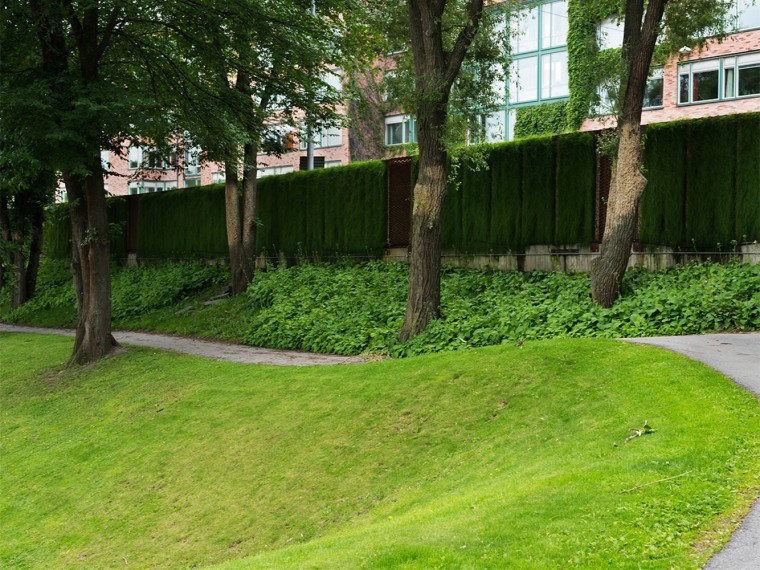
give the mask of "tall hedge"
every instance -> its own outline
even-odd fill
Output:
[[[641,201],[640,234],[640,241],[651,244],[663,244],[676,245],[684,242],[684,198],[686,167],[686,130],[684,122],[677,122],[651,125],[647,127],[645,141],[645,164],[648,183]]]
[[[735,239],[742,241],[760,240],[760,113],[737,117],[737,144],[736,163],[737,167],[736,188],[736,216]]]
[[[687,186],[685,236],[688,243],[701,250],[712,251],[720,244],[724,246],[737,237],[734,228],[736,148],[736,119],[732,117],[721,117],[707,121],[701,120],[688,123]]]
[[[586,133],[573,133],[556,138],[557,148],[557,164],[556,199],[555,244],[590,244],[594,236],[594,208],[596,177],[595,142],[593,135]]]
[[[461,220],[462,227],[460,248],[465,251],[472,252],[486,252],[491,249],[490,238],[491,204],[492,194],[490,169],[485,165],[478,166],[465,159],[462,179],[461,198],[462,215]]]
[[[224,195],[224,184],[218,184],[199,188],[181,189],[158,193],[141,195],[139,205],[138,238],[138,253],[141,258],[208,258],[225,257],[227,253]]]
[[[43,253],[48,257],[55,259],[71,259],[71,229],[68,204],[57,204],[48,209],[45,223],[43,227]],[[107,213],[109,225],[109,233],[112,259],[117,260],[126,258],[126,204],[123,197],[107,198]]]
[[[496,251],[502,253],[522,248],[522,177],[523,168],[522,151],[523,145],[508,143],[494,145],[490,158],[491,190],[491,216],[489,240],[490,246]]]
[[[289,255],[301,254],[327,256],[337,254],[380,255],[386,246],[387,207],[386,202],[387,181],[385,164],[380,161],[367,161],[342,167],[295,173],[262,179],[259,184],[260,208],[259,249],[270,254],[281,251]]]
[[[555,155],[555,145],[552,137],[538,137],[518,143],[522,145],[523,164],[522,221],[521,241],[523,245],[538,244],[553,244],[554,236],[555,204],[555,174],[556,170]]]

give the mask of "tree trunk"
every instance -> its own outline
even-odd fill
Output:
[[[447,189],[447,169],[446,154],[438,142],[438,134],[445,124],[446,113],[440,111],[420,121],[420,151],[418,179],[414,189],[414,200],[412,216],[411,254],[410,259],[408,296],[404,322],[400,335],[400,341],[404,342],[426,329],[430,321],[440,316],[440,274],[441,236],[440,217]]]
[[[243,249],[240,210],[240,203],[238,189],[237,160],[231,159],[225,162],[225,213],[229,259],[231,274],[231,295],[237,295],[245,291],[246,284],[243,266]]]
[[[0,288],[5,284],[7,266],[10,267],[13,261],[11,257],[9,248],[11,239],[10,232],[10,223],[8,210],[7,195],[4,191],[0,190],[0,253],[3,257],[0,261]]]
[[[31,215],[31,236],[29,258],[27,268],[27,282],[26,286],[28,299],[33,298],[36,292],[36,288],[42,250],[44,215],[43,207],[39,202],[33,205],[33,211]]]
[[[251,281],[255,271],[258,222],[257,155],[257,148],[255,144],[248,143],[244,147],[244,169],[243,186],[244,202],[243,207],[242,270],[246,288]]]
[[[613,168],[612,183],[608,201],[605,229],[599,256],[592,261],[591,270],[592,298],[603,307],[610,307],[617,298],[624,273],[627,267],[634,234],[638,204],[648,182],[641,172],[642,152],[641,126],[636,123],[623,123],[619,128],[620,139],[617,156]]]
[[[14,273],[11,289],[11,308],[17,308],[27,301],[28,297],[27,291],[26,260],[24,242],[27,217],[27,210],[26,212],[27,201],[24,196],[16,196],[14,207],[15,221],[11,229],[11,253],[12,265]]]
[[[103,178],[99,155],[90,160],[88,165],[89,175],[82,178],[65,174],[68,196],[73,199],[70,211],[72,226],[72,268],[77,295],[78,311],[74,352],[68,365],[89,363],[107,356],[117,344],[111,333],[111,302],[110,255],[107,214]]]

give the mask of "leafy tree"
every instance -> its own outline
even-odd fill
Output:
[[[643,163],[641,117],[647,79],[658,39],[663,41],[659,49],[663,55],[675,53],[679,47],[704,42],[699,36],[706,33],[720,37],[726,33],[730,3],[711,0],[625,0],[622,16],[624,20],[624,32],[617,118],[617,149],[613,162],[613,171],[607,208],[606,225],[599,256],[592,262],[592,297],[600,304],[609,308],[615,300],[629,259],[636,219],[636,211],[647,184],[646,178],[642,171]]]
[[[205,159],[225,163],[226,223],[233,295],[243,292],[252,276],[255,264],[258,204],[256,179],[258,156],[262,150],[276,154],[284,152],[298,126],[315,128],[339,123],[340,90],[330,86],[330,78],[368,61],[369,51],[358,39],[365,27],[360,17],[364,5],[352,0],[320,0],[316,2],[317,14],[312,16],[309,1],[271,2],[260,0],[238,0],[230,3],[211,0],[203,4],[205,17],[199,18],[196,5],[179,6],[175,14],[176,35],[172,46],[182,57],[166,66],[159,78],[168,96],[166,105],[174,109],[178,130],[187,132],[194,143],[205,149]],[[238,188],[242,165],[242,201]]]
[[[403,3],[393,1],[382,3],[377,7],[375,28],[383,31],[387,42],[385,52],[394,54],[389,65],[395,69],[381,85],[386,92],[387,106],[412,111],[416,121],[419,158],[419,172],[414,191],[411,236],[410,278],[405,318],[400,337],[403,342],[425,329],[430,321],[440,315],[441,210],[447,191],[450,150],[464,142],[467,129],[473,126],[475,117],[489,111],[495,102],[494,83],[503,80],[505,56],[502,11],[484,10],[483,0],[409,0]],[[501,9],[506,10],[511,4],[505,1]],[[486,27],[486,34],[477,32]]]

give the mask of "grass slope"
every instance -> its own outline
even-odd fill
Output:
[[[729,534],[734,519],[747,509],[760,483],[760,411],[757,400],[706,367],[658,349],[604,340],[552,340],[360,365],[300,369],[231,364],[137,348],[75,373],[61,368],[71,349],[71,339],[0,333],[0,419],[4,446],[0,466],[0,568],[184,567],[223,564],[222,568],[698,568]],[[630,428],[641,426],[645,419],[658,431],[623,444]],[[689,474],[624,494],[620,491],[684,473]]]

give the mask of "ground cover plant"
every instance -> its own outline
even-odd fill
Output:
[[[226,278],[225,268],[198,263],[172,264],[124,269],[114,273],[114,327],[138,329],[232,340],[258,346],[345,354],[374,353],[404,356],[550,338],[575,337],[630,337],[760,330],[760,265],[703,263],[653,272],[640,269],[629,270],[624,279],[623,296],[608,310],[591,302],[588,275],[538,272],[525,274],[445,268],[442,283],[442,319],[432,323],[427,330],[403,345],[398,343],[407,286],[406,265],[380,262],[356,263],[348,261],[335,264],[304,264],[257,273],[244,298],[214,300]],[[52,264],[57,281],[48,276],[39,297],[15,312],[1,311],[0,318],[10,322],[70,327],[75,317],[73,293],[64,266]]]
[[[659,349],[605,340],[552,340],[357,365],[302,368],[246,366],[138,348],[76,371],[64,370],[72,339],[0,332],[0,423],[4,445],[0,466],[0,567],[8,568],[200,567],[221,563],[223,568],[699,568],[724,542],[760,487],[760,410],[756,399],[703,365]],[[645,421],[655,432],[625,442]]]

